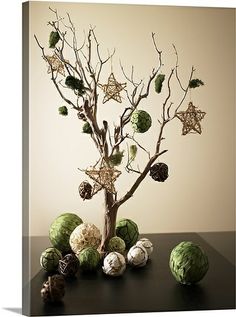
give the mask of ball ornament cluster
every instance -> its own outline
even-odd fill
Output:
[[[92,271],[96,270],[100,261],[100,255],[98,251],[92,247],[89,247],[84,249],[79,253],[78,257],[80,265],[80,268],[84,271]]]
[[[117,252],[122,254],[122,252],[123,254],[126,248],[125,241],[119,237],[115,236],[116,237],[111,238],[109,241],[107,249],[108,249],[108,252]]]
[[[151,254],[152,254],[153,250],[153,245],[151,241],[149,239],[145,238],[141,238],[141,239],[137,241],[136,246],[142,246],[147,252],[149,258]]]
[[[49,273],[57,271],[59,263],[59,259],[60,261],[62,259],[62,255],[60,251],[57,249],[53,247],[50,247],[43,251],[40,257],[40,264],[43,269]]]
[[[146,111],[142,110],[135,110],[132,115],[131,118],[131,124],[134,131],[138,133],[143,133],[147,131],[148,131],[152,124],[152,120],[151,117]]]
[[[116,236],[117,236],[124,240],[127,249],[128,249],[134,245],[137,241],[139,236],[139,232],[137,224],[133,221],[129,219],[120,219],[116,224]]]
[[[111,252],[104,258],[103,265],[103,272],[108,275],[113,276],[121,276],[124,272],[126,268],[126,263],[125,259],[123,255],[117,252]]]
[[[127,259],[129,264],[132,266],[137,267],[141,267],[146,265],[148,258],[148,254],[145,248],[141,245],[133,245],[135,246],[131,247],[127,255]]]

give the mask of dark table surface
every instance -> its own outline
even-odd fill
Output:
[[[43,283],[47,278],[47,274],[41,270],[34,276],[29,285],[31,297],[30,304],[30,315],[63,315],[103,313],[149,312],[168,311],[175,311],[221,309],[231,309],[235,308],[235,267],[233,263],[234,256],[234,232],[226,233],[210,233],[210,235],[204,234],[202,238],[199,234],[193,233],[149,234],[143,235],[151,240],[154,245],[154,250],[148,263],[145,267],[136,269],[128,267],[122,277],[113,278],[107,276],[100,270],[94,274],[85,274],[79,271],[76,278],[71,280],[66,280],[66,294],[62,303],[55,305],[44,304],[41,299],[40,292]],[[208,255],[210,266],[207,274],[202,281],[195,285],[189,286],[180,285],[175,280],[171,274],[168,263],[171,250],[179,243],[187,240],[199,244],[205,251]],[[45,238],[36,237],[34,242],[39,246],[45,244]],[[212,248],[212,241],[218,241],[219,249],[216,245]],[[227,258],[221,254],[224,250],[224,243],[226,250]],[[211,241],[211,246],[207,241]],[[229,249],[228,245],[233,246]],[[221,253],[216,250],[222,250]]]

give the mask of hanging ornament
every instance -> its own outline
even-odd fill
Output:
[[[147,131],[148,131],[152,124],[152,120],[150,114],[143,110],[135,110],[132,114],[130,122],[134,131],[138,133],[143,133]]]
[[[63,63],[57,56],[58,55],[54,54],[51,56],[46,56],[46,59],[49,64],[47,74],[52,73],[52,71],[56,71],[56,72],[61,74],[61,75],[65,76],[64,64]],[[65,62],[67,62],[66,60]]]
[[[79,186],[79,193],[82,199],[84,200],[88,200],[92,198],[93,194],[93,188],[89,182],[85,181],[83,181]]]
[[[109,192],[115,194],[116,192],[115,188],[114,183],[121,173],[121,171],[116,170],[116,169],[104,166],[103,166],[98,169],[92,168],[85,171],[86,174],[96,183],[94,187],[94,191],[95,193],[104,188]]]
[[[130,161],[134,161],[136,157],[137,153],[137,146],[138,145],[134,144],[130,146]]]
[[[193,79],[189,81],[189,88],[196,88],[201,86],[205,84],[204,83],[202,80],[198,79]]]
[[[109,161],[112,166],[117,166],[121,164],[124,154],[124,151],[115,151],[117,152],[113,154],[109,157]]]
[[[197,133],[201,134],[202,132],[200,122],[204,117],[206,113],[199,110],[194,106],[192,102],[189,102],[189,103],[188,107],[186,111],[181,111],[176,113],[176,117],[183,123],[182,134],[183,135],[185,135],[189,133]]]
[[[58,32],[56,31],[57,32],[52,31],[50,34],[49,39],[49,48],[55,48],[55,46],[58,42],[60,40],[60,36]]]
[[[161,92],[163,83],[165,79],[165,75],[164,74],[161,74],[157,75],[157,76],[155,80],[155,91],[159,94]]]
[[[58,108],[59,114],[65,116],[69,115],[68,114],[68,110],[66,106],[62,106]]]
[[[150,176],[156,181],[160,182],[164,182],[168,177],[168,166],[164,163],[157,163],[153,165],[152,165],[150,169]]]
[[[113,73],[111,73],[108,79],[108,83],[106,84],[99,84],[99,87],[104,91],[105,95],[103,101],[103,103],[105,103],[111,99],[112,99],[120,103],[122,102],[121,98],[120,93],[126,86],[126,83],[118,83],[116,79],[115,78]]]

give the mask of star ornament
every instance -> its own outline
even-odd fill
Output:
[[[51,56],[46,56],[47,60],[49,64],[47,73],[49,74],[50,73],[53,71],[57,71],[56,72],[61,74],[61,75],[65,76],[64,64],[60,60],[57,56],[58,55],[54,54]]]
[[[119,171],[113,168],[103,166],[99,169],[97,169],[93,168],[85,171],[86,174],[96,183],[95,190],[97,192],[103,188],[104,188],[111,193],[115,194],[116,192],[115,188],[114,183],[121,173],[121,171]]]
[[[120,103],[122,102],[121,98],[120,93],[126,86],[126,83],[119,83],[115,78],[113,73],[111,73],[108,79],[108,83],[106,84],[101,85],[100,83],[99,87],[104,91],[105,95],[103,101],[103,103],[105,103],[111,99],[112,99]]]
[[[203,112],[195,107],[192,102],[190,102],[186,111],[183,111],[177,112],[176,117],[183,123],[182,134],[183,135],[185,135],[189,133],[197,133],[201,134],[202,132],[200,122],[204,117],[206,114],[207,113]]]

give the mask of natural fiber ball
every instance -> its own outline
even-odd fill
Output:
[[[150,256],[153,251],[153,246],[152,242],[148,239],[147,238],[144,238],[140,239],[138,242],[137,240],[136,246],[141,246],[145,248],[149,257],[150,257]]]
[[[58,249],[50,247],[43,251],[40,258],[40,264],[43,269],[48,272],[53,272],[57,271],[60,258],[61,259],[62,259],[62,255],[60,251]]]
[[[103,272],[108,275],[113,276],[118,276],[122,275],[126,268],[126,263],[125,259],[123,255],[117,252],[111,252],[104,258],[103,267]]]
[[[127,255],[127,259],[129,264],[136,267],[141,267],[146,265],[148,259],[148,255],[146,250],[143,246],[139,245],[140,246],[134,245],[135,246],[131,247]]]
[[[49,39],[49,48],[55,48],[55,46],[58,42],[60,39],[59,33],[57,32],[52,31],[50,34]]]
[[[80,195],[83,200],[87,200],[91,199],[93,195],[92,196],[93,188],[89,182],[85,181],[84,181],[80,184],[79,189],[79,193]]]
[[[92,132],[93,132],[91,127],[89,123],[87,122],[85,122],[82,128],[82,132],[88,134],[92,134]]]
[[[157,163],[153,165],[152,165],[150,169],[150,176],[156,181],[160,182],[164,182],[168,177],[168,166],[164,163]]]
[[[148,131],[152,124],[152,120],[151,117],[146,111],[142,110],[138,110],[134,111],[131,117],[131,124],[134,131],[139,133],[143,133],[147,131]]]
[[[70,252],[70,248],[69,241],[70,235],[75,228],[83,222],[82,219],[75,214],[71,213],[64,213],[55,219],[53,223],[51,224],[49,232],[49,237],[51,242],[53,246],[60,250],[62,252]]]
[[[165,75],[164,74],[161,74],[157,75],[157,76],[155,80],[155,91],[159,94],[161,92],[163,83],[165,79]]]
[[[85,271],[93,271],[97,269],[100,259],[100,255],[98,251],[92,247],[89,247],[84,249],[79,253],[78,257],[80,265],[80,268]]]
[[[133,221],[129,219],[122,219],[118,221],[116,225],[116,236],[117,236],[124,240],[127,249],[128,249],[134,245],[137,242],[139,234],[138,228],[137,224]]]
[[[68,110],[66,106],[62,106],[58,108],[59,114],[65,116],[69,115],[68,114]]]
[[[65,82],[66,86],[73,90],[77,90],[80,95],[81,93],[81,95],[85,93],[84,85],[83,80],[81,80],[73,76],[69,75],[68,77],[67,75]]]
[[[96,249],[98,248],[101,242],[101,234],[99,229],[93,224],[87,223],[83,223],[75,228],[70,237],[70,244],[72,251],[78,255],[83,249],[90,247],[94,247]]]
[[[44,302],[47,303],[53,303],[60,302],[64,296],[65,294],[65,285],[64,278],[60,275],[54,275],[48,277],[48,280],[43,283],[41,291],[41,296]]]
[[[124,156],[124,151],[117,151],[117,152],[110,156],[109,158],[109,162],[110,162],[112,166],[117,166],[121,164],[123,156]]]
[[[109,241],[108,246],[107,248],[109,252],[114,252],[114,251],[123,254],[126,248],[126,246],[124,240],[119,237],[112,237]]]
[[[201,248],[201,247],[191,242],[185,241],[177,245],[172,251],[170,256],[169,265],[172,273],[176,280],[180,283],[190,285],[198,282],[204,277],[207,272],[209,267],[208,258],[207,256]]]
[[[75,276],[79,268],[79,262],[77,257],[73,254],[67,254],[63,259],[59,260],[59,268],[58,266],[59,273],[66,277],[71,277]]]

